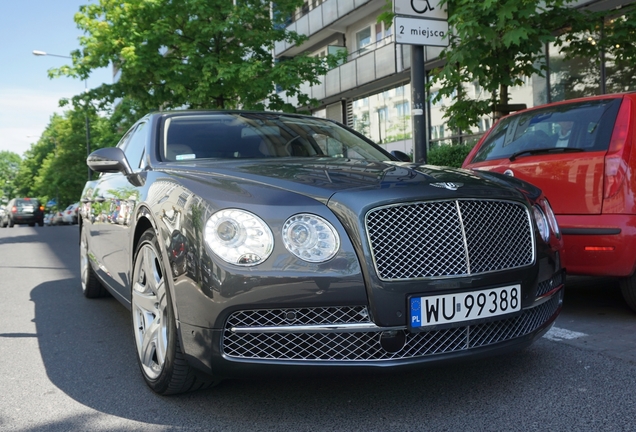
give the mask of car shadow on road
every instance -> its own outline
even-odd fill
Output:
[[[32,243],[34,242],[34,238],[37,237],[37,233],[33,233],[35,234],[23,235],[13,236],[1,237],[0,240],[0,245],[6,244],[27,243]]]
[[[634,313],[627,305],[621,294],[618,278],[604,277],[568,276],[565,289],[564,312],[567,314],[574,314],[580,316],[584,316],[592,314],[600,316],[605,315],[610,315],[617,317],[630,316],[634,319]]]

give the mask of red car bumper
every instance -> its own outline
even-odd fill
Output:
[[[557,215],[560,228],[563,234],[564,246],[563,262],[568,274],[577,275],[610,276],[630,276],[636,268],[636,215]]]

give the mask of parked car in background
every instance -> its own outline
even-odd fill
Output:
[[[539,189],[521,180],[490,173],[473,173],[402,162],[353,130],[327,119],[280,113],[226,111],[179,111],[150,114],[135,124],[115,148],[103,148],[92,153],[87,160],[92,170],[107,174],[87,183],[81,195],[80,240],[81,287],[86,298],[99,297],[107,290],[131,310],[137,361],[146,383],[157,393],[168,394],[198,389],[225,378],[267,371],[304,368],[388,368],[505,353],[526,347],[548,330],[562,308],[564,273],[560,263],[561,241],[551,208]],[[101,218],[116,209],[121,217]]]
[[[77,202],[68,206],[62,213],[62,222],[66,224],[78,224],[78,216],[79,202]]]
[[[37,199],[27,197],[23,198],[15,198],[9,201],[5,209],[4,215],[0,221],[0,227],[13,227],[16,225],[26,224],[30,226],[34,226],[37,224],[43,227],[44,208]]]
[[[52,226],[56,225],[60,225],[64,223],[63,218],[63,212],[61,211],[57,211],[53,213],[52,214],[50,221],[50,225]]]
[[[565,101],[528,109],[503,118],[482,138],[465,160],[463,167],[481,171],[504,173],[530,182],[542,189],[553,206],[564,240],[564,264],[569,274],[620,277],[622,293],[628,305],[636,312],[636,148],[636,93],[608,95]]]
[[[43,218],[44,225],[49,226],[51,225],[51,220],[53,216],[53,213],[49,212],[44,215],[44,220]]]

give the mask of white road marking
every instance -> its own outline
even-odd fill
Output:
[[[543,337],[553,341],[559,341],[576,339],[582,337],[587,336],[587,334],[556,327],[552,327]]]

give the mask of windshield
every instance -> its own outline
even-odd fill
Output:
[[[162,159],[169,161],[181,161],[216,158],[226,159],[243,158],[302,157],[328,157],[383,161],[395,159],[380,148],[333,122],[318,118],[290,116],[282,114],[260,113],[207,113],[205,114],[179,115],[166,118],[163,126],[161,152]]]
[[[616,98],[553,106],[542,109],[528,111],[502,119],[494,128],[482,144],[472,161],[479,162],[496,159],[509,158],[513,155],[525,152],[563,148],[565,150],[594,151],[607,150],[617,113],[622,99]]]

